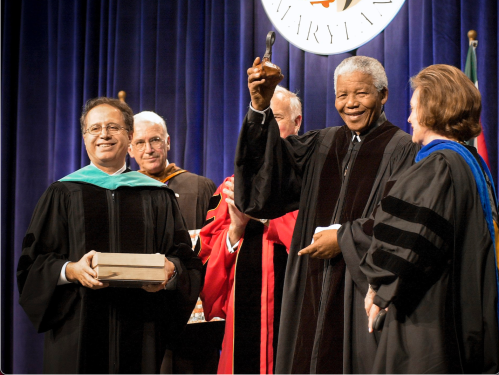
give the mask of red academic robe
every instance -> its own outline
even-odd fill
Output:
[[[277,341],[283,284],[288,252],[298,211],[289,213],[279,218],[271,220],[265,224],[256,220],[250,220],[237,249],[233,254],[228,251],[226,241],[230,220],[228,205],[225,200],[226,196],[223,192],[225,180],[212,197],[207,217],[207,222],[200,233],[201,249],[199,255],[206,267],[205,286],[201,294],[206,320],[218,317],[226,319],[226,327],[218,369],[218,373],[255,373],[270,374],[274,372],[274,363]]]

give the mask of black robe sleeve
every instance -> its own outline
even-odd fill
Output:
[[[412,167],[401,177],[382,201],[375,214],[372,244],[361,263],[361,269],[377,292],[374,303],[383,308],[389,306],[372,373],[498,373],[499,348],[497,318],[497,290],[493,243],[485,219],[473,175],[464,160],[454,151],[445,150],[435,152]]]
[[[419,290],[423,290],[440,277],[442,268],[449,257],[449,251],[452,247],[454,226],[453,227],[454,195],[452,179],[446,160],[440,155],[431,155],[428,159],[413,166],[395,185],[388,196],[383,199],[376,213],[373,229],[374,237],[370,248],[363,260],[361,266],[369,281],[378,291],[374,302],[381,307],[385,307],[397,297],[403,298]]]
[[[73,284],[62,288],[56,288],[60,275],[61,270],[69,255],[68,210],[70,202],[69,193],[61,184],[52,184],[40,199],[33,214],[30,224],[23,242],[23,250],[18,264],[17,275],[18,287],[20,295],[19,302],[23,307],[38,332],[46,331],[62,320],[69,310],[76,297],[76,291]]]
[[[241,211],[258,218],[267,218],[271,219],[279,217],[298,208],[302,186],[304,169],[314,153],[320,133],[319,131],[311,131],[301,136],[290,136],[285,139],[280,138],[279,128],[270,109],[263,124],[264,116],[256,112],[249,110],[245,118],[240,134],[236,151],[235,166],[235,201],[237,206]]]

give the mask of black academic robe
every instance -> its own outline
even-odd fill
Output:
[[[262,218],[274,218],[299,208],[299,212],[287,263],[275,373],[343,372],[343,329],[347,330],[347,341],[353,327],[344,327],[344,298],[350,306],[353,295],[345,294],[345,261],[342,256],[326,261],[297,256],[297,252],[310,244],[316,227],[339,223],[343,224],[361,218],[368,217],[383,195],[386,181],[412,164],[418,148],[412,144],[410,136],[387,121],[384,115],[362,136],[362,143],[352,144],[352,133],[346,126],[329,128],[308,132],[301,136],[290,136],[284,140],[280,138],[278,127],[271,111],[265,116],[250,110],[245,118],[237,147],[235,163],[235,195],[237,207],[252,216]],[[352,293],[354,280],[347,274],[347,292]],[[358,293],[365,295],[367,288]],[[367,324],[365,313],[363,325]],[[359,267],[348,263],[348,267]],[[362,285],[368,285],[364,278]]]
[[[373,368],[373,373],[497,373],[499,369],[499,336],[497,316],[497,292],[495,250],[485,219],[473,174],[462,157],[451,149],[434,152],[413,166],[394,184],[386,198],[382,200],[370,227],[374,235],[371,246],[360,267],[376,290],[375,304],[388,309]]]
[[[192,230],[201,229],[205,221],[210,200],[216,189],[216,185],[209,178],[188,172],[183,172],[168,180],[167,185],[176,193],[179,206],[186,223],[187,229]]]
[[[91,184],[72,182],[54,182],[39,200],[23,243],[22,255],[19,261],[17,274],[20,302],[38,332],[45,332],[44,373],[158,373],[165,348],[174,341],[188,320],[202,286],[202,265],[191,249],[191,241],[172,191],[166,187],[120,187],[115,190],[108,190]],[[151,294],[139,288],[108,288],[92,290],[75,283],[57,285],[61,270],[66,260],[75,262],[92,249],[101,252],[162,253],[175,264],[178,274],[167,289]]]

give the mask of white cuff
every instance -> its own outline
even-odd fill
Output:
[[[329,230],[334,229],[339,230],[337,229],[341,228],[341,224],[334,224],[327,227],[317,227],[314,233],[315,234],[325,230]],[[314,240],[312,237],[312,241],[311,244],[315,243],[314,242]]]
[[[230,254],[234,253],[237,249],[239,245],[240,241],[239,239],[233,247],[230,242],[228,232],[226,238],[226,243],[228,251]]]
[[[57,285],[62,285],[71,283],[71,282],[67,280],[66,275],[66,267],[69,262],[69,261],[63,265]]]
[[[262,125],[263,123],[264,125],[267,114],[267,113],[270,108],[270,106],[268,107],[263,111],[257,110],[252,107],[251,101],[250,100],[249,108],[253,111],[263,115]]]

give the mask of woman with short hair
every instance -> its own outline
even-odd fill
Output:
[[[360,265],[371,285],[366,300],[366,311],[369,317],[369,330],[373,331],[373,324],[381,309],[388,309],[382,331],[373,333],[380,338],[372,373],[497,373],[499,368],[498,293],[496,244],[497,230],[497,206],[492,178],[486,164],[473,147],[467,146],[463,142],[480,134],[481,95],[471,81],[459,69],[446,65],[434,65],[424,69],[411,80],[414,93],[411,102],[411,114],[408,120],[413,128],[413,141],[423,146],[416,158],[416,163],[394,182],[387,195],[381,202],[370,225],[364,225],[365,230],[373,232],[373,243]]]

